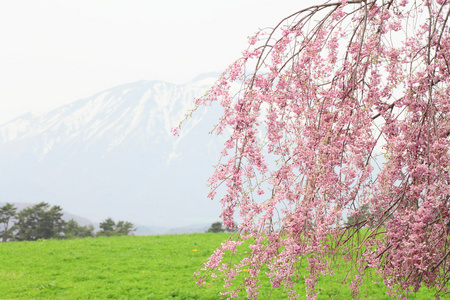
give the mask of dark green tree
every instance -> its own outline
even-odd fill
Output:
[[[130,222],[124,221],[118,221],[116,225],[115,226],[115,230],[118,236],[119,235],[131,235],[132,233],[132,232],[136,231],[136,228],[134,228],[134,224]]]
[[[118,221],[116,225],[115,221],[111,218],[109,218],[104,221],[100,223],[100,229],[101,229],[97,234],[97,236],[110,236],[129,235],[134,231],[136,230],[133,224],[129,222],[123,221]]]
[[[235,230],[231,229],[233,228],[223,227],[223,224],[220,222],[216,222],[211,225],[211,227],[205,232],[212,232],[216,233],[221,232],[232,232]]]
[[[79,225],[75,220],[71,219],[72,220],[68,221],[64,227],[64,236],[66,239],[77,238],[93,237],[94,235],[94,228],[92,225],[84,226]]]
[[[40,239],[61,238],[65,224],[65,222],[62,218],[62,207],[57,206],[50,207],[49,203],[42,202],[31,207],[26,208],[19,212],[16,224],[16,231],[14,238],[19,241],[32,241]]]
[[[11,234],[13,230],[11,226],[10,222],[17,217],[17,208],[12,204],[8,203],[2,207],[0,207],[0,223],[2,227],[0,231],[1,237],[2,237],[2,241],[5,242],[9,239],[11,238]]]
[[[107,219],[102,222],[101,222],[99,226],[101,230],[97,233],[97,236],[112,236],[116,235],[115,230],[115,221],[111,218],[107,218]]]
[[[226,231],[222,228],[222,223],[220,222],[216,222],[211,225],[211,227],[206,231],[209,232],[213,232],[215,233],[222,232]]]

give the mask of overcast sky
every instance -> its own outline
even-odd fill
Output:
[[[117,85],[140,80],[162,80],[174,83],[184,83],[203,73],[210,72],[220,72],[236,59],[246,47],[247,37],[261,28],[274,26],[285,16],[306,6],[307,0],[282,0],[278,1],[254,0],[157,0],[16,0],[0,2],[0,124],[29,111],[46,111]]]

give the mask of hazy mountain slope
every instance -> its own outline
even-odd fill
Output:
[[[97,222],[109,217],[146,225],[171,227],[190,225],[215,221],[219,213],[219,203],[206,200],[207,189],[206,180],[212,170],[212,164],[216,163],[221,143],[217,137],[207,134],[217,119],[217,112],[203,110],[185,126],[181,137],[173,137],[169,130],[179,123],[195,97],[201,96],[214,82],[213,76],[202,76],[184,85],[175,85],[158,81],[141,81],[118,86],[41,115],[27,114],[0,126],[0,202],[36,202],[44,201],[59,205],[64,209]]]

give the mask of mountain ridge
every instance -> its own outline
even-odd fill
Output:
[[[192,105],[194,98],[202,96],[216,79],[207,74],[182,86],[159,81],[136,81],[111,88],[39,115],[25,114],[0,126],[0,199],[10,202],[38,202],[43,201],[66,208],[78,215],[83,215],[97,222],[109,216],[148,226],[177,227],[214,222],[219,214],[219,204],[206,200],[207,189],[206,180],[212,170],[212,165],[218,161],[219,150],[224,138],[215,138],[208,134],[218,117],[218,111],[206,107],[184,125],[182,137],[171,136],[170,129],[175,127]]]

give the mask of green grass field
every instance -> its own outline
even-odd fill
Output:
[[[180,299],[220,299],[221,282],[217,281],[198,289],[193,274],[209,256],[230,234],[220,234],[206,233],[196,234],[153,236],[133,236],[90,238],[69,240],[45,240],[34,242],[16,242],[0,243],[0,299]],[[336,279],[324,278],[318,286],[321,290],[318,299],[351,299],[349,287],[339,283],[339,271]],[[386,290],[383,285],[369,282],[362,287],[361,297],[376,299],[391,299],[384,294]],[[267,280],[263,280],[259,299],[287,299],[286,295],[279,289],[272,291]],[[422,290],[416,295],[412,295],[409,299],[434,299],[432,291]],[[304,281],[300,280],[296,287],[299,292],[304,291]],[[245,299],[244,295],[239,299]]]

